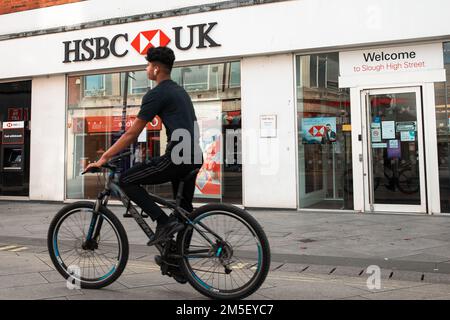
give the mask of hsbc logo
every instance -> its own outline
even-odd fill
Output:
[[[131,42],[131,46],[141,55],[145,55],[151,47],[166,46],[172,41],[171,38],[174,38],[175,46],[178,49],[184,51],[191,49],[194,45],[194,38],[199,42],[194,48],[201,49],[220,46],[222,45],[213,40],[210,33],[217,24],[217,22],[212,23],[192,25],[187,26],[187,30],[182,27],[174,27],[171,32],[173,37],[169,36],[162,29],[157,29],[139,32]],[[119,52],[116,46],[118,42],[124,42],[128,43],[128,33],[115,35],[111,40],[105,37],[90,38],[63,42],[64,46],[64,58],[63,63],[87,61],[105,59],[112,55],[119,58],[127,55],[129,51],[128,48]],[[187,36],[188,40],[182,38]],[[193,37],[196,32],[197,37]]]
[[[325,134],[325,128],[326,127],[318,125],[320,126],[312,126],[309,130],[310,135],[314,136],[315,137],[323,137]]]
[[[171,41],[165,33],[161,30],[152,30],[148,31],[140,32],[136,37],[131,43],[132,47],[142,55],[145,55],[150,48],[154,47],[163,46],[167,46],[170,41]]]

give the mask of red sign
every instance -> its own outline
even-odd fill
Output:
[[[313,136],[316,137],[320,137],[324,136],[325,131],[325,127],[323,126],[312,126],[309,130],[308,132]]]
[[[92,117],[78,118],[73,118],[73,127],[74,133],[81,133],[85,132],[85,127],[87,127],[87,133],[99,133],[116,132],[121,130],[122,120],[122,116],[90,116]],[[162,129],[162,121],[157,115],[152,122],[147,123],[147,130],[152,131],[158,131]],[[137,116],[127,116],[125,126],[125,130],[127,130],[131,127],[133,123]]]
[[[22,121],[23,108],[8,108],[8,121]]]
[[[159,30],[153,30],[141,32],[134,39],[131,44],[134,49],[138,51],[141,55],[145,55],[149,49],[153,47],[166,46],[171,41],[166,34],[163,33],[163,31],[158,29]]]

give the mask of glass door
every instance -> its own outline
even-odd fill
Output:
[[[425,182],[421,103],[421,92],[419,87],[407,88],[368,90],[362,92],[362,100],[365,107],[364,121],[365,160],[367,158],[364,176],[366,190],[365,195],[365,211],[414,212],[426,212]]]

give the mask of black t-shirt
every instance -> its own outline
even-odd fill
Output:
[[[172,136],[173,132],[178,129],[184,129],[188,131],[191,137],[192,156],[197,152],[201,152],[198,143],[199,134],[197,120],[192,102],[186,91],[180,86],[172,80],[164,80],[151,90],[146,93],[143,98],[141,108],[137,116],[139,119],[150,122],[157,115],[161,118],[166,130],[168,143],[165,151],[167,155],[179,141],[173,141]]]

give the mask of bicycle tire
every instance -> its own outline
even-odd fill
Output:
[[[177,241],[178,252],[181,253],[182,257],[179,262],[180,268],[188,281],[197,291],[206,296],[213,299],[242,299],[252,294],[258,290],[265,280],[269,271],[270,265],[270,246],[267,238],[260,224],[246,211],[231,205],[223,204],[208,204],[197,209],[189,217],[194,224],[206,217],[213,215],[215,212],[227,213],[240,219],[258,239],[260,246],[258,246],[258,267],[254,269],[260,270],[243,289],[237,292],[226,292],[230,290],[221,290],[207,285],[199,279],[191,269],[188,259],[184,255],[184,248],[190,245],[193,227],[189,226],[183,231],[178,234]]]
[[[401,179],[402,176],[406,177],[406,181],[408,181],[408,182],[412,179],[407,175],[404,173],[409,172],[414,173],[414,171],[410,169],[404,169],[400,171],[398,180],[397,181],[397,186],[400,191],[406,194],[412,194],[417,193],[420,189],[420,185],[419,183],[415,183],[413,184],[414,188],[405,188],[404,184],[403,186],[403,181],[405,181]],[[417,176],[417,174],[412,175],[415,176]]]
[[[85,281],[82,276],[78,279],[80,287],[86,289],[99,289],[109,285],[115,281],[121,275],[125,268],[128,260],[129,250],[128,239],[125,230],[117,217],[108,209],[102,206],[99,211],[103,218],[115,228],[116,235],[118,237],[120,248],[120,256],[115,267],[105,277],[100,277],[98,281]],[[57,271],[66,279],[67,279],[71,276],[66,269],[71,266],[66,266],[64,262],[60,263],[62,260],[59,254],[58,243],[59,228],[66,218],[78,210],[82,209],[86,209],[90,211],[94,210],[95,203],[86,201],[80,201],[65,206],[56,214],[51,223],[48,231],[47,240],[48,251],[51,259]]]

